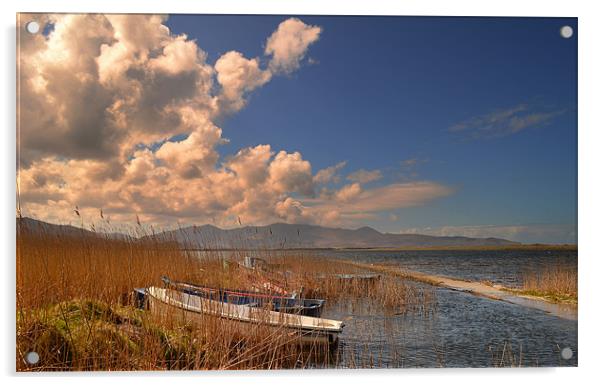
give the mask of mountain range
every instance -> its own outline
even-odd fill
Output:
[[[218,249],[222,248],[259,249],[307,248],[382,248],[459,247],[502,246],[518,245],[520,243],[498,238],[474,238],[458,236],[433,236],[417,234],[404,234],[382,233],[370,227],[363,227],[356,229],[333,228],[303,224],[276,223],[268,226],[249,226],[231,229],[222,229],[212,225],[192,226],[157,233],[140,237],[142,239],[148,239],[152,237],[157,240],[166,241],[176,241],[186,248],[195,249]],[[73,226],[53,224],[29,218],[22,218],[21,223],[31,230],[42,231],[48,234],[61,234],[71,236],[94,235],[99,234]],[[115,238],[127,238],[126,234],[112,233],[108,237]]]
[[[221,229],[212,225],[192,226],[161,233],[157,237],[176,241],[188,248],[245,248],[249,249],[316,248],[393,248],[487,246],[499,246],[516,245],[520,243],[498,238],[473,238],[457,236],[434,236],[415,234],[402,234],[382,233],[370,227],[363,227],[355,229],[332,228],[313,225],[276,223],[268,226],[250,226],[232,229]]]

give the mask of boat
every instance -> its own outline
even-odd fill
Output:
[[[299,298],[299,295],[277,295],[265,293],[234,289],[218,289],[200,286],[189,283],[172,281],[167,277],[162,277],[163,282],[167,285],[188,294],[200,296],[204,298],[237,305],[250,305],[267,309],[278,312],[296,314],[312,317],[320,317],[326,300],[321,299],[311,299]]]
[[[236,327],[244,334],[257,325],[261,325],[282,330],[286,335],[293,336],[292,341],[303,343],[327,343],[331,346],[338,344],[338,336],[342,332],[344,325],[342,321],[326,319],[273,311],[260,307],[256,303],[238,304],[209,299],[197,294],[175,289],[155,287],[145,288],[146,302],[151,313],[161,316],[175,317],[187,322],[203,322],[208,317],[216,317],[226,320]]]
[[[245,256],[242,263],[238,263],[241,265],[246,268],[251,269],[267,270],[268,263],[267,261],[261,258],[246,256]]]
[[[373,284],[377,282],[381,279],[381,275],[373,273],[356,273],[354,274],[349,273],[345,274],[319,274],[314,277],[319,280],[332,279],[336,279],[342,282],[357,282],[365,284]]]
[[[257,292],[264,292],[275,293],[284,296],[289,295],[289,292],[283,287],[285,286],[283,283],[271,276],[267,277],[268,273],[266,271],[262,270],[255,269],[255,267],[248,267],[248,262],[242,263],[238,262],[237,266],[245,271],[252,277],[254,282],[249,285]]]

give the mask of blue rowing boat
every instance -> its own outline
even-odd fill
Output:
[[[207,299],[231,304],[265,308],[278,312],[314,317],[320,317],[325,303],[324,299],[311,299],[299,298],[296,296],[285,296],[234,289],[221,289],[205,287],[189,283],[173,281],[167,277],[162,277],[163,282],[168,286],[190,295],[195,295]]]

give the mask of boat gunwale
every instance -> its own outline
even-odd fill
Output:
[[[294,314],[285,313],[262,309],[260,309],[268,314],[278,315],[278,318],[283,318],[288,319],[292,317],[297,317],[302,321],[293,323],[289,322],[276,322],[269,320],[254,319],[250,317],[244,317],[226,313],[222,310],[225,304],[229,307],[244,307],[251,310],[251,306],[232,304],[199,297],[200,301],[207,301],[211,304],[214,303],[220,305],[220,311],[212,310],[206,311],[177,300],[171,296],[167,295],[168,290],[178,292],[177,290],[154,287],[145,288],[146,293],[151,297],[160,302],[191,313],[200,314],[223,318],[233,321],[246,323],[259,324],[264,324],[270,327],[280,327],[297,330],[304,330],[319,334],[338,334],[342,332],[345,325],[343,321],[312,317]],[[302,319],[323,320],[335,324],[332,326],[319,325],[313,326],[303,325]],[[149,289],[165,290],[166,301],[151,293]]]
[[[316,318],[321,318],[322,309],[327,301],[323,299],[311,298],[295,298],[291,296],[273,295],[265,293],[248,291],[239,289],[215,288],[208,287],[186,282],[174,281],[164,275],[162,278],[163,282],[179,291],[183,291],[190,295],[202,296],[204,293],[210,295],[217,293],[220,297],[219,302],[225,302],[230,303],[227,299],[223,300],[227,296],[238,296],[251,299],[256,298],[261,300],[268,299],[275,299],[280,301],[271,301],[267,302],[279,305],[277,312],[281,312],[286,313],[297,310],[304,311],[316,311],[316,315],[300,314],[301,315]],[[188,286],[191,288],[182,288],[179,286]],[[236,305],[246,305],[238,303],[231,303]],[[216,300],[211,298],[205,298],[212,300]],[[298,302],[292,304],[288,302]]]

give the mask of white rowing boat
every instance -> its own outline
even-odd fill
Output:
[[[212,300],[195,295],[176,290],[149,286],[146,290],[148,297],[148,305],[153,313],[165,316],[169,315],[182,318],[187,321],[202,322],[204,316],[219,317],[233,322],[242,326],[249,325],[264,325],[276,328],[282,328],[286,331],[299,333],[304,342],[326,342],[333,343],[338,340],[338,335],[342,330],[344,325],[342,321],[272,311],[259,307],[254,307],[253,304],[240,305]]]

